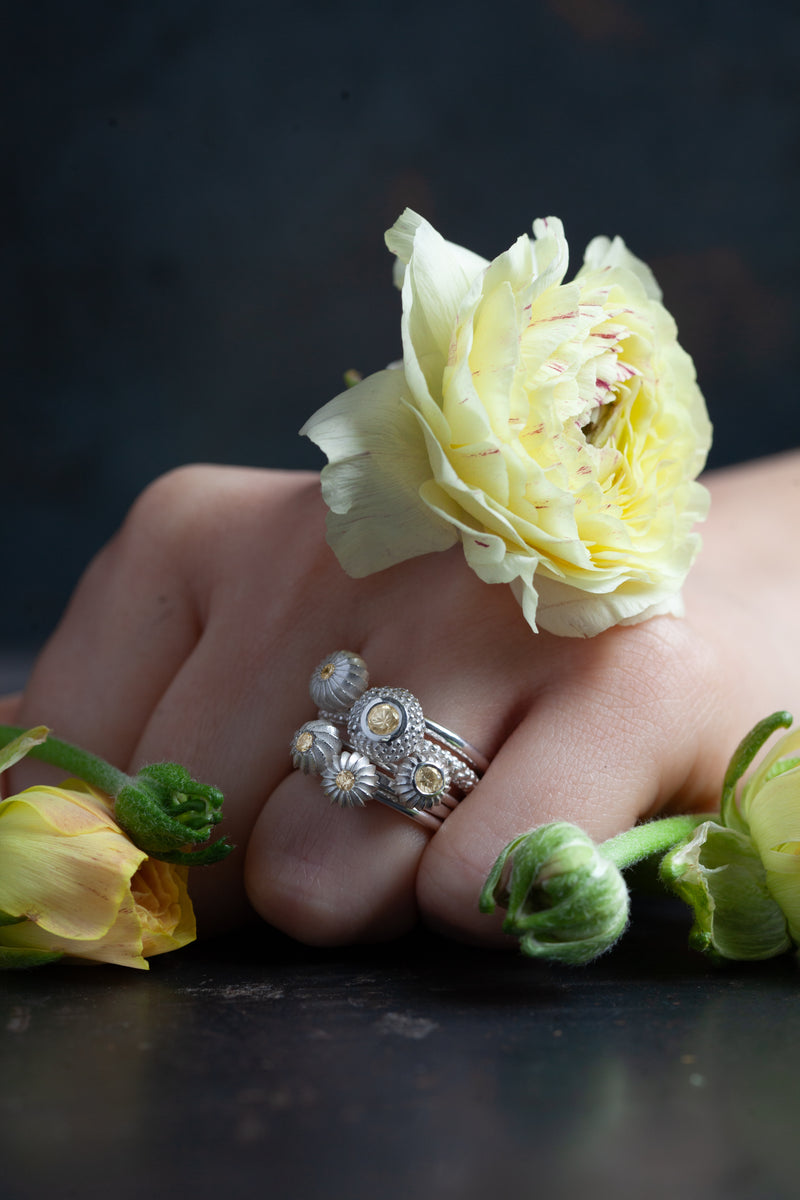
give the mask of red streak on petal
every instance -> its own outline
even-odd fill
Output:
[[[552,316],[539,318],[534,324],[547,323],[564,320],[573,320],[579,316],[578,312],[574,311],[562,314],[557,314]]]

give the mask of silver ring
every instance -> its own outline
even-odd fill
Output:
[[[363,658],[349,651],[335,651],[320,662],[311,676],[309,690],[319,714],[295,732],[290,748],[294,768],[319,776],[323,791],[333,803],[358,809],[373,799],[431,829],[436,829],[478,782],[488,766],[488,758],[460,736],[425,716],[418,699],[403,687],[369,687],[369,675]]]

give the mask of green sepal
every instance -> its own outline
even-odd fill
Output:
[[[121,788],[115,800],[114,809],[115,818],[137,846],[151,856],[166,861],[201,865],[217,861],[227,855],[233,847],[226,839],[221,839],[200,851],[188,852],[186,848],[207,842],[213,828],[222,818],[223,793],[213,786],[201,784],[194,780],[181,765],[173,763],[160,763],[143,767],[134,779]]]
[[[747,835],[747,826],[740,813],[735,800],[736,786],[759,750],[773,733],[780,728],[790,728],[794,717],[787,711],[779,710],[759,722],[741,741],[734,752],[727,768],[723,783],[720,811],[721,824]]]
[[[21,923],[28,919],[27,917],[10,914],[0,910],[0,927],[9,926]]]
[[[495,861],[485,882],[479,898],[479,910],[485,914],[493,913],[497,905],[507,910],[509,901],[507,864],[514,851],[530,834],[526,833],[517,837],[506,846]]]
[[[49,730],[44,726],[39,726],[28,730],[21,731],[9,741],[5,742],[0,749],[0,773],[5,771],[32,751],[36,747],[47,741]]]
[[[64,957],[63,952],[28,948],[4,947],[0,945],[0,970],[17,969],[28,969],[45,965],[58,961]]]
[[[695,920],[689,936],[690,946],[717,959],[755,961],[773,957],[790,949],[792,944],[788,932],[786,918],[767,888],[765,868],[755,847],[747,835],[712,821],[707,821],[698,827],[693,836],[671,850],[662,860],[660,872],[661,881],[692,908]]]
[[[226,836],[206,846],[192,851],[150,852],[150,857],[156,858],[169,864],[189,866],[189,867],[211,865],[224,859],[235,847]]]

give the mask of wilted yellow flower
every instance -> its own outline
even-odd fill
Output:
[[[786,917],[789,933],[796,945],[800,946],[800,730],[795,730],[780,739],[742,790],[739,802],[739,810],[746,829],[756,848],[765,870],[766,886]]]
[[[407,209],[385,237],[397,260],[397,281],[402,285],[403,364],[372,375],[328,403],[302,429],[329,456],[322,477],[330,543],[348,574],[358,577],[460,541],[467,561],[483,581],[511,585],[531,626],[570,636],[592,636],[615,624],[636,622],[660,612],[679,613],[682,582],[700,545],[693,526],[706,515],[708,496],[696,478],[704,464],[712,433],[690,357],[678,346],[675,329],[651,272],[617,240],[592,240],[575,281],[562,283],[569,257],[561,223],[555,217],[534,222],[534,239],[524,236],[491,263],[445,240],[417,214]]]
[[[195,938],[195,919],[186,888],[187,869],[153,859],[133,844],[114,819],[106,796],[80,781],[71,780],[61,787],[35,786],[0,802],[0,959],[11,965],[15,951],[53,951],[80,958],[148,969],[147,957],[184,946]]]

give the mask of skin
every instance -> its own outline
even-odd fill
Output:
[[[656,812],[716,808],[726,760],[741,737],[757,720],[779,707],[800,713],[799,556],[789,553],[800,496],[800,454],[794,453],[707,475],[713,499],[701,554],[686,583],[686,618],[663,617],[584,641],[531,633],[508,589],[479,582],[457,549],[420,558],[360,581],[347,578],[324,541],[324,511],[316,475],[201,466],[181,469],[158,480],[139,498],[120,532],[92,563],[36,665],[24,695],[2,702],[2,717],[27,725],[42,723],[130,771],[145,762],[172,758],[226,793],[225,824],[238,849],[225,863],[196,872],[191,883],[201,925],[207,932],[236,925],[252,912],[304,942],[323,945],[392,938],[421,920],[455,938],[500,944],[499,918],[479,915],[476,897],[497,853],[516,834],[555,818],[575,821],[599,841]],[[310,672],[327,653],[342,647],[364,655],[372,682],[408,687],[430,715],[483,749],[493,760],[486,776],[434,835],[379,804],[348,811],[327,804],[316,780],[292,771],[287,748],[295,728],[315,715],[307,690]],[[12,788],[43,780],[44,768],[26,763],[13,770]]]

